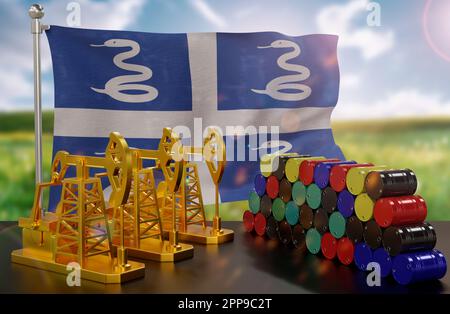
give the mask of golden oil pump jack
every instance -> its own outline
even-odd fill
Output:
[[[157,198],[157,192],[155,178],[155,171],[161,170],[164,176],[164,181],[169,193],[173,193],[179,189],[185,163],[182,158],[173,158],[181,148],[181,142],[176,134],[169,128],[165,128],[157,150],[130,148],[132,159],[132,183],[128,201],[121,207],[113,207],[113,243],[119,245],[123,242],[129,256],[163,262],[171,262],[193,257],[193,246],[189,244],[179,243],[177,234],[176,225],[172,224],[165,229],[163,226]],[[152,160],[155,165],[144,167],[144,160]],[[170,233],[169,241],[164,240],[164,231]],[[170,210],[174,210],[173,206]]]
[[[189,161],[184,164],[180,188],[174,194],[167,184],[158,186],[158,190],[163,191],[162,202],[163,223],[166,229],[171,229],[175,223],[178,230],[178,234],[181,241],[191,242],[205,244],[218,244],[234,240],[234,231],[222,228],[219,207],[219,185],[223,175],[226,163],[226,151],[225,144],[221,135],[215,128],[211,127],[207,129],[207,134],[204,139],[202,147],[188,146],[182,146],[184,159],[186,160],[195,155],[202,156],[207,166],[213,182],[215,186],[215,208],[212,226],[208,226],[206,220],[200,181],[196,162]],[[176,205],[176,217],[174,217],[173,205]]]
[[[60,273],[68,274],[67,265],[75,261],[79,265],[81,278],[106,283],[118,283],[144,276],[145,272],[145,264],[127,260],[126,252],[122,241],[117,250],[113,250],[100,176],[90,176],[90,170],[94,168],[102,168],[106,170],[106,174],[112,187],[112,192],[109,198],[108,207],[113,208],[121,208],[127,201],[131,186],[132,158],[130,150],[126,141],[119,133],[112,132],[103,157],[72,155],[65,151],[60,151],[55,155],[51,170],[51,182],[37,184],[30,217],[19,219],[19,225],[22,229],[23,240],[23,248],[12,252],[11,257],[13,262]],[[55,212],[44,212],[41,205],[42,190],[52,186],[61,186],[61,198]],[[66,177],[66,173],[69,167],[75,167],[76,173],[74,177]]]

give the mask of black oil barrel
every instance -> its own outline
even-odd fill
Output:
[[[299,218],[301,226],[306,230],[311,228],[313,224],[314,215],[313,211],[307,204],[303,204],[300,208],[300,218]]]
[[[268,217],[266,221],[266,236],[270,239],[277,239],[279,238],[278,233],[278,224],[274,217],[272,215]]]
[[[290,201],[291,199],[292,188],[292,184],[289,182],[287,178],[282,178],[279,185],[279,197],[286,203]]]
[[[365,181],[365,188],[368,195],[374,200],[376,200],[382,197],[407,195],[411,195],[415,193],[417,188],[417,179],[415,173],[409,169],[403,169],[399,170],[372,171],[368,174]]]
[[[266,194],[264,194],[261,199],[260,202],[260,211],[266,218],[270,216],[271,214],[272,201],[270,197]]]
[[[326,187],[322,192],[322,201],[321,199],[322,208],[326,210],[327,212],[331,214],[336,208],[337,204],[337,193],[330,187]]]
[[[326,233],[328,230],[329,222],[328,213],[322,208],[320,208],[315,212],[314,217],[314,221],[313,223],[315,228],[322,234]]]
[[[290,246],[292,243],[292,230],[291,226],[287,221],[283,220],[284,221],[279,222],[279,236],[281,243],[282,243],[286,246]]]
[[[376,249],[381,246],[382,242],[383,231],[382,231],[381,227],[377,224],[375,220],[370,220],[366,224],[365,223],[363,236],[365,241],[372,249]]]
[[[434,248],[437,240],[435,230],[431,224],[427,223],[420,224],[398,227],[392,226],[386,229],[383,235],[383,245],[392,257],[404,252],[422,250],[430,250]]]
[[[297,248],[301,248],[305,247],[305,232],[303,228],[300,224],[298,224],[294,226],[292,230],[292,239],[293,245]]]
[[[348,218],[346,225],[346,233],[347,237],[355,243],[358,243],[363,241],[363,237],[364,227],[363,223],[355,216],[352,216]]]

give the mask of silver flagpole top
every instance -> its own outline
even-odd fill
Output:
[[[29,16],[33,19],[41,19],[44,15],[45,14],[43,6],[39,4],[32,4],[29,9],[28,12]]]

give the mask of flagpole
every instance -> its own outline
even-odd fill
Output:
[[[36,172],[35,179],[36,183],[42,183],[42,108],[41,85],[41,35],[43,30],[48,29],[48,25],[41,25],[41,19],[44,15],[44,8],[39,4],[32,4],[28,10],[28,14],[31,19],[31,33],[33,36],[33,59],[34,93],[34,154],[36,166]],[[41,215],[44,216],[44,211],[41,210]],[[39,206],[42,209],[42,200]]]
[[[41,24],[41,19],[44,15],[44,8],[39,4],[34,4],[29,7],[28,13],[31,19],[31,32],[33,36],[33,57],[34,79],[34,119],[35,141],[35,183],[42,183],[42,113],[41,90],[41,66],[40,43],[40,36],[43,30],[47,28],[46,26]],[[43,211],[41,211],[42,215]]]

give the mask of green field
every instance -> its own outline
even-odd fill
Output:
[[[372,162],[376,164],[402,168],[410,168],[415,171],[419,179],[419,193],[426,199],[429,211],[428,220],[450,220],[450,119],[428,119],[426,120],[402,120],[382,122],[377,121],[365,122],[340,122],[333,125],[336,141],[342,148],[346,157],[361,162]],[[12,114],[0,114],[0,220],[16,220],[18,217],[28,215],[33,201],[34,187],[34,149],[33,118],[31,113],[14,113]],[[52,142],[51,135],[53,116],[49,113],[44,113],[44,120],[44,178],[48,179],[51,159]],[[245,202],[241,202],[238,206],[228,206],[224,204],[222,211],[224,220],[241,220],[242,209],[246,207]],[[212,213],[210,206],[207,212]]]
[[[28,215],[33,202],[34,192],[34,179],[35,175],[34,160],[34,134],[30,132],[16,132],[12,133],[0,133],[0,221],[5,220],[15,220],[20,216]],[[51,160],[52,138],[50,134],[45,134],[43,144],[44,148],[44,177],[47,181],[49,177],[49,168]]]
[[[342,124],[335,125],[335,140],[341,147],[347,159],[352,159],[362,162],[371,162],[378,165],[385,165],[395,168],[409,168],[415,171],[419,181],[418,193],[424,197],[428,206],[428,220],[450,220],[450,120],[406,120],[380,123],[371,122],[358,124],[352,123],[348,125]]]

